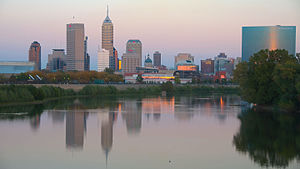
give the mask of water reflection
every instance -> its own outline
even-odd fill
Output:
[[[125,120],[128,134],[133,135],[137,135],[140,133],[142,125],[142,104],[141,100],[125,100],[122,105],[122,116],[123,120]]]
[[[300,160],[300,118],[299,114],[289,114],[273,112],[254,110],[249,110],[242,113],[239,117],[241,123],[239,131],[233,138],[233,143],[237,151],[248,154],[251,159],[263,167],[287,167],[292,160],[296,159]]]
[[[53,131],[50,139],[56,139],[61,145],[60,149],[68,150],[66,156],[74,153],[69,153],[77,150],[76,155],[84,154],[83,159],[87,151],[93,150],[98,151],[97,155],[101,154],[107,163],[113,163],[113,159],[119,159],[117,154],[125,150],[122,144],[127,146],[134,142],[137,147],[141,144],[139,148],[145,149],[154,154],[158,151],[161,153],[170,152],[169,156],[175,156],[178,149],[177,154],[189,154],[185,150],[191,151],[195,150],[195,154],[191,154],[190,158],[196,158],[197,154],[201,151],[205,152],[210,151],[220,144],[230,143],[234,134],[233,145],[237,151],[248,154],[251,159],[262,166],[287,167],[292,160],[299,159],[300,145],[300,122],[299,117],[283,114],[270,113],[254,111],[242,113],[239,117],[241,123],[239,128],[239,122],[236,118],[241,111],[241,107],[237,106],[240,102],[240,97],[233,95],[227,95],[223,96],[215,95],[209,95],[205,96],[194,97],[178,96],[174,97],[138,98],[119,98],[115,97],[105,98],[82,98],[62,100],[58,100],[41,105],[14,106],[12,107],[0,107],[0,126],[4,121],[25,123],[30,130],[36,136],[49,134],[49,128],[53,127],[62,132],[58,134]],[[225,153],[233,153],[237,154],[230,144],[230,151]],[[212,149],[206,146],[205,142],[211,142]],[[229,132],[230,136],[226,140],[224,132]],[[195,161],[205,158],[207,154],[204,153],[200,158]],[[217,153],[224,153],[225,149],[219,149]],[[178,157],[178,163],[184,157]],[[171,146],[175,141],[178,145]],[[185,147],[186,143],[190,145],[188,148]],[[157,138],[165,137],[161,140],[157,140]],[[94,143],[98,144],[94,146],[89,146]],[[136,150],[128,153],[133,153],[140,150]],[[130,157],[121,157],[127,160]],[[237,156],[231,156],[233,160]],[[135,139],[125,140],[128,138],[133,138]],[[127,149],[134,149],[134,146]],[[138,152],[143,154],[148,152]],[[199,136],[199,140],[195,139]],[[164,144],[164,141],[169,142]]]

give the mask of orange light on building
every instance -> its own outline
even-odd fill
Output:
[[[272,27],[270,33],[270,45],[269,50],[276,50],[278,47],[278,43],[277,45],[278,41],[277,27]]]
[[[119,60],[119,70],[123,69],[122,68],[122,64],[121,66],[122,62],[123,61]]]
[[[221,75],[220,77],[221,79],[225,79],[226,78],[225,75]]]
[[[187,66],[179,65],[178,67],[177,65],[177,70],[184,71],[197,71],[197,66]]]

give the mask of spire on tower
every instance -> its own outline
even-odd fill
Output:
[[[109,17],[109,6],[107,4],[107,15],[104,21],[104,23],[112,23],[112,22]]]
[[[107,4],[107,16],[109,16],[109,6]]]

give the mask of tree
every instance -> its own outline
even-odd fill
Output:
[[[161,89],[162,91],[166,91],[167,94],[172,94],[174,91],[174,87],[172,83],[173,82],[167,81],[169,82],[164,83],[161,85]]]
[[[175,84],[180,84],[181,82],[179,77],[177,75],[174,80],[175,82]]]
[[[143,83],[143,78],[141,74],[138,74],[137,78],[136,79],[137,82],[139,83]]]
[[[114,72],[114,70],[110,68],[105,68],[104,71],[105,72],[109,74],[113,74]]]
[[[294,109],[299,108],[299,101],[300,93],[297,89],[297,84],[300,83],[300,65],[296,57],[288,54],[288,51],[284,50],[276,50],[272,51],[266,50],[261,50],[250,58],[249,62],[243,62],[239,64],[234,72],[234,80],[240,84],[241,90],[242,98],[249,102],[254,103],[261,105],[278,105],[282,108],[291,110]]]

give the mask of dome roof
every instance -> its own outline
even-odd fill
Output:
[[[152,61],[149,56],[148,57],[145,61],[145,63],[152,63]]]

